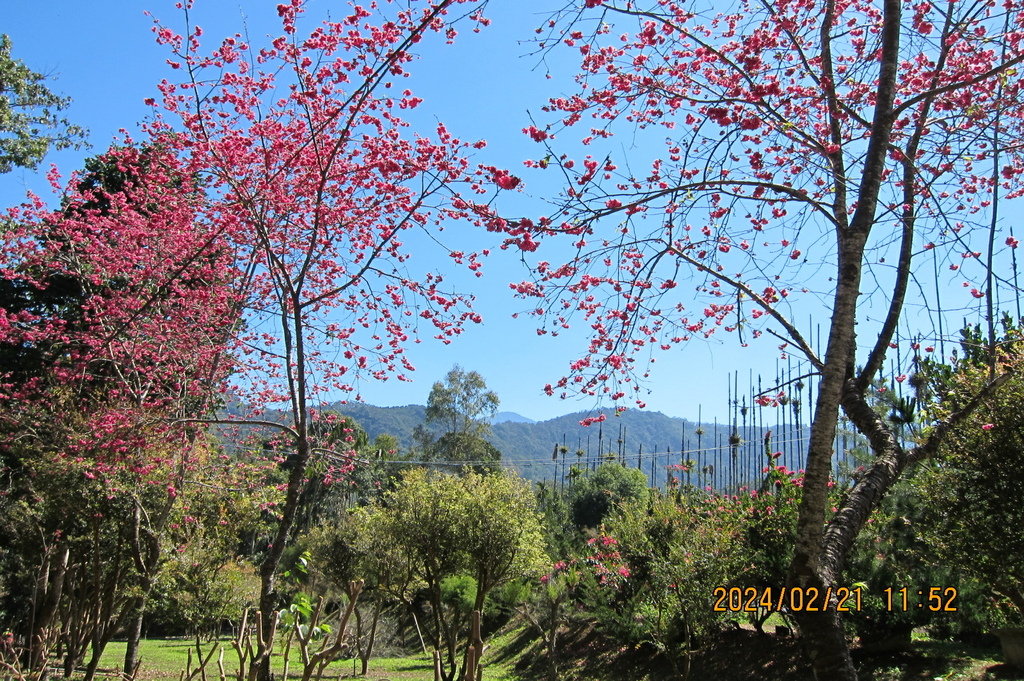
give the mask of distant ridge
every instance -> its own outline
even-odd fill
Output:
[[[703,424],[650,411],[628,410],[618,415],[610,409],[603,423],[584,428],[579,422],[595,412],[579,412],[537,422],[510,412],[499,413],[492,424],[491,443],[502,452],[502,461],[515,467],[525,477],[536,480],[561,478],[571,465],[594,467],[603,460],[616,459],[628,466],[641,468],[656,485],[664,485],[668,478],[667,466],[693,459],[697,464],[691,474],[691,482],[716,485],[758,484],[766,461],[763,444],[764,430],[738,425],[735,433],[739,438],[739,445],[730,444],[733,428],[726,424]],[[378,407],[361,403],[335,403],[325,408],[354,417],[372,439],[381,434],[392,434],[405,449],[413,446],[412,431],[425,420],[425,406]],[[776,432],[773,448],[786,450],[785,456],[777,462],[793,469],[802,467],[800,452],[796,443],[800,436],[795,430],[788,437],[795,440],[788,446],[782,443],[784,433]],[[698,470],[714,470],[699,480]],[[557,448],[558,462],[552,460]],[[686,473],[676,472],[678,478]]]
[[[495,416],[490,441],[502,454],[502,463],[529,479],[565,482],[571,466],[592,469],[605,461],[615,461],[643,471],[651,484],[664,488],[671,474],[677,479],[700,486],[709,486],[721,490],[734,490],[741,486],[760,487],[767,458],[764,428],[744,423],[699,423],[644,410],[628,410],[617,415],[613,410],[604,413],[606,420],[586,428],[579,422],[598,413],[579,412],[537,422],[508,411]],[[412,431],[426,422],[424,405],[381,407],[360,403],[335,403],[320,408],[354,417],[371,439],[386,433],[397,438],[403,451],[413,447]],[[774,463],[794,471],[803,468],[807,428],[790,424],[775,425],[769,452],[782,452]],[[220,439],[241,448],[248,435],[270,435],[266,428],[245,425],[237,427],[218,426],[214,429]],[[283,411],[271,410],[261,416],[264,420],[285,423],[291,421]],[[241,403],[233,400],[222,413],[229,416],[241,416],[245,410]],[[695,462],[688,472],[678,467],[686,461]]]
[[[424,424],[426,407],[422,405],[410,405],[391,407],[379,407],[359,402],[337,403],[326,405],[324,409],[353,417],[367,433],[371,441],[380,434],[394,435],[405,449],[413,446],[412,432],[415,427]]]
[[[497,413],[492,420],[493,424],[508,422],[525,423],[536,423],[536,421],[527,417],[521,415],[514,412],[504,411]]]

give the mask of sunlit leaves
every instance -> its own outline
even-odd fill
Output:
[[[51,147],[58,149],[83,146],[86,131],[59,117],[56,113],[68,107],[71,100],[51,93],[45,84],[47,76],[33,71],[20,61],[11,56],[11,42],[5,34],[0,39],[0,173],[10,172],[14,167],[35,169]]]

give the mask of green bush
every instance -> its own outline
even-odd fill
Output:
[[[730,613],[714,612],[711,595],[716,587],[733,585],[749,563],[749,553],[743,542],[743,507],[732,499],[714,496],[676,496],[654,492],[649,499],[625,504],[606,524],[607,532],[591,541],[592,555],[585,561],[590,568],[590,587],[582,590],[601,627],[624,642],[652,644],[665,653],[681,678],[688,676],[690,656]]]
[[[1020,406],[1024,398],[1024,380],[1015,375],[996,395],[953,429],[946,441],[940,456],[922,471],[917,487],[929,510],[921,517],[922,535],[941,560],[950,566],[976,578],[1017,607],[1016,621],[1024,620],[1024,535],[1019,528],[1024,527],[1024,416]],[[975,388],[988,377],[985,369],[965,369],[951,379],[952,393],[946,400],[951,409],[956,403],[956,394]]]
[[[641,471],[623,466],[617,463],[604,463],[591,474],[580,477],[573,484],[570,497],[570,516],[573,523],[579,527],[597,528],[609,515],[616,505],[630,501],[646,501],[648,494],[646,477]]]

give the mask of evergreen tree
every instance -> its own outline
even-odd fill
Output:
[[[46,76],[31,70],[21,61],[11,57],[11,41],[6,34],[0,37],[0,174],[9,172],[15,167],[35,169],[51,147],[62,149],[70,147],[80,148],[84,143],[85,130],[55,115],[70,105],[70,99],[53,94],[45,85]]]

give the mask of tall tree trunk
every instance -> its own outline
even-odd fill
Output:
[[[48,551],[44,558],[36,588],[33,606],[33,620],[29,635],[29,669],[38,672],[42,681],[48,676],[48,649],[52,636],[50,630],[53,625],[63,591],[70,553],[69,545],[62,541]]]
[[[133,678],[139,663],[139,651],[145,610],[159,570],[161,553],[159,535],[163,530],[175,501],[176,495],[169,495],[153,527],[142,527],[142,502],[136,498],[130,540],[133,562],[140,579],[139,593],[128,606],[127,612],[131,618],[127,633],[127,642],[122,671],[125,678]],[[194,442],[189,442],[190,449]]]
[[[260,569],[261,586],[260,591],[260,635],[257,642],[256,662],[258,666],[256,677],[259,681],[272,681],[271,656],[274,644],[276,613],[278,605],[278,595],[276,591],[276,579],[282,556],[300,507],[301,493],[309,456],[309,444],[302,429],[296,445],[296,457],[289,477],[285,503],[276,534],[267,556]]]
[[[136,671],[140,661],[139,652],[145,612],[145,606],[148,599],[144,596],[138,596],[132,608],[134,613],[128,626],[126,649],[122,669],[124,679],[134,679]]]
[[[840,238],[840,279],[837,288],[829,343],[824,361],[811,430],[803,490],[799,511],[795,551],[787,583],[789,588],[817,588],[822,592],[834,582],[833,565],[822,565],[821,559],[833,450],[844,383],[852,371],[851,360],[855,345],[854,325],[859,288],[864,239]],[[838,614],[834,613],[795,613],[816,677],[820,681],[857,681]]]
[[[94,648],[89,661],[87,664],[83,678],[83,681],[93,681],[97,670],[99,661],[102,654],[103,646],[96,648]]]
[[[795,549],[787,583],[790,588],[832,587],[842,567],[843,552],[827,551],[825,518],[828,505],[828,487],[839,414],[847,381],[853,383],[856,354],[856,324],[865,245],[877,218],[877,208],[893,123],[901,26],[901,4],[899,0],[884,0],[877,99],[862,173],[856,195],[856,208],[848,225],[841,219],[836,229],[838,249],[837,281],[828,341],[811,428],[802,499],[799,509]],[[820,681],[858,681],[838,612],[828,610],[820,613],[800,612],[796,616],[816,679]],[[822,23],[823,46],[828,50],[835,4],[831,1],[826,4],[826,16]],[[836,177],[835,181],[845,187],[846,177]],[[857,380],[856,384],[863,395],[865,383]],[[838,214],[845,210],[845,204],[836,206]],[[832,69],[828,59],[823,68]]]

